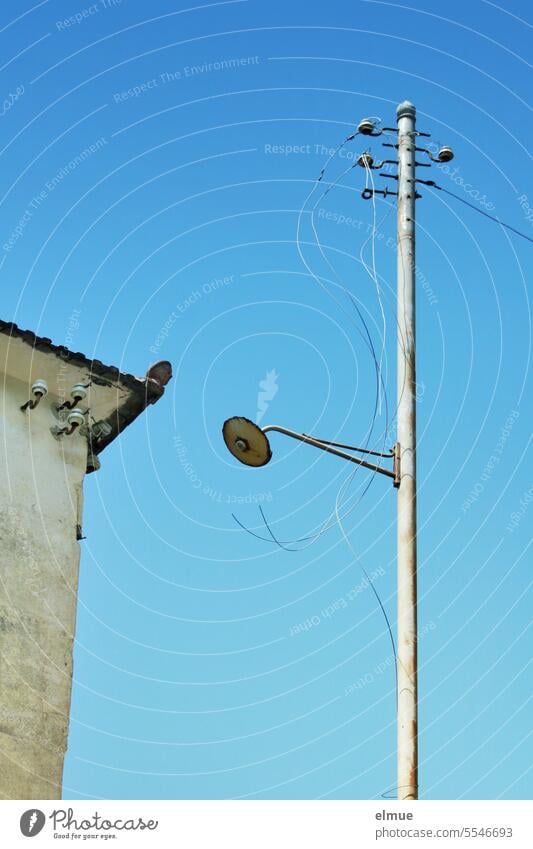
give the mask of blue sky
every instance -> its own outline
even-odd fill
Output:
[[[529,153],[529,4],[481,2],[440,4],[429,2],[243,2],[190,4],[47,0],[32,5],[25,0],[2,7],[2,317],[141,376],[155,359],[171,359],[175,374],[164,398],[105,452],[100,472],[87,478],[70,738],[64,777],[66,798],[378,798],[395,787],[395,694],[390,639],[366,570],[395,627],[395,493],[388,481],[272,434],[273,461],[261,470],[240,467],[226,451],[219,430],[228,415],[258,416],[262,380],[271,386],[266,421],[340,441],[389,447],[394,441],[395,375],[395,212],[389,201],[362,201],[365,173],[348,167],[368,144],[357,137],[331,160],[322,185],[315,184],[329,154],[367,114],[391,126],[397,103],[408,97],[418,108],[418,128],[453,146],[457,158],[446,168],[420,169],[421,174],[533,237]],[[450,197],[423,187],[418,205],[420,791],[423,798],[527,798],[531,793],[528,693],[531,501],[530,305],[526,272],[533,247]],[[390,414],[382,397],[374,424],[375,367],[348,290],[366,321],[381,364]],[[341,526],[335,521],[335,499],[349,476]],[[279,541],[309,540],[282,547],[268,540],[259,505]],[[378,138],[370,146],[376,158],[388,152]],[[365,269],[374,257],[379,288]],[[244,524],[265,540],[242,531],[231,513]]]

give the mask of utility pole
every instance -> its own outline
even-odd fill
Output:
[[[455,158],[452,148],[446,145],[440,147],[434,156],[430,148],[417,146],[419,137],[428,137],[429,133],[416,131],[416,108],[408,100],[397,106],[397,128],[377,127],[373,119],[363,119],[358,126],[358,134],[373,136],[392,133],[397,135],[396,143],[384,143],[384,147],[397,149],[397,160],[385,160],[376,163],[368,150],[359,157],[358,164],[367,169],[380,169],[386,164],[398,165],[397,175],[380,172],[380,176],[391,177],[397,181],[397,192],[366,187],[361,194],[365,200],[375,195],[397,194],[397,437],[395,462],[397,469],[395,484],[398,490],[397,513],[397,605],[398,609],[397,660],[397,799],[409,800],[418,798],[418,703],[417,670],[417,528],[416,505],[416,331],[415,298],[416,267],[415,258],[415,202],[419,196],[416,189],[418,183],[434,186],[434,181],[417,179],[416,166],[430,167],[432,162],[445,163]],[[427,155],[429,163],[415,161],[417,152]]]
[[[418,798],[418,716],[417,693],[417,578],[416,463],[416,347],[415,318],[415,210],[416,188],[415,177],[416,137],[415,133],[416,111],[413,104],[406,100],[397,107],[398,142],[397,249],[397,435],[400,454],[401,482],[398,490],[397,513],[397,603],[398,607],[397,664],[397,754],[398,798],[408,800]]]

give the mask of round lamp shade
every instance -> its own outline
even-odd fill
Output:
[[[241,462],[250,466],[259,467],[267,464],[272,457],[269,441],[259,426],[247,418],[241,417],[234,417],[225,421],[222,430],[224,441],[229,451]]]

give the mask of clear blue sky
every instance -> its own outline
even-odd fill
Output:
[[[390,638],[373,592],[361,582],[367,570],[395,628],[395,493],[388,481],[361,471],[353,477],[344,531],[331,520],[339,488],[352,471],[342,462],[274,435],[272,463],[260,471],[239,466],[226,451],[219,432],[224,419],[237,413],[255,419],[262,380],[276,385],[264,419],[340,441],[382,444],[386,424],[384,401],[373,428],[375,373],[354,307],[338,286],[347,286],[369,325],[382,366],[392,418],[395,404],[395,210],[380,200],[375,254],[387,334],[374,282],[359,259],[373,220],[373,204],[360,198],[365,173],[354,168],[323,198],[314,193],[316,231],[333,271],[315,246],[309,211],[302,215],[303,264],[296,245],[298,214],[328,156],[363,116],[374,115],[390,126],[400,99],[417,103],[419,128],[454,147],[457,157],[448,169],[420,169],[419,177],[430,178],[533,237],[533,192],[528,147],[531,136],[528,3],[457,2],[422,2],[235,2],[198,5],[176,2],[20,0],[2,6],[1,240],[2,317],[140,376],[157,359],[171,359],[175,374],[165,397],[103,455],[102,469],[87,480],[71,725],[63,794],[69,798],[377,798],[395,785],[395,694]],[[424,798],[524,798],[531,794],[528,693],[530,544],[533,498],[530,452],[531,395],[526,383],[531,337],[527,274],[533,247],[449,197],[423,188],[418,213],[420,789]],[[290,551],[241,531],[231,514],[264,537],[260,503],[278,540],[302,539],[327,522],[328,532]],[[366,145],[357,138],[331,163],[324,180],[335,181]],[[375,157],[387,152],[377,139],[371,145]],[[384,444],[395,442],[393,421]],[[312,276],[321,276],[336,302]]]

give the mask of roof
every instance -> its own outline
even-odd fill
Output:
[[[88,433],[90,445],[88,471],[93,471],[99,463],[94,463],[94,456],[100,453],[149,406],[162,398],[165,386],[172,377],[171,364],[166,361],[157,364],[149,369],[146,376],[141,378],[121,371],[116,367],[107,365],[80,352],[73,352],[63,345],[55,345],[48,337],[40,337],[31,331],[19,328],[15,323],[0,321],[0,332],[7,343],[5,356],[0,363],[0,368],[14,372],[15,377],[30,383],[35,379],[48,376],[37,372],[38,368],[42,370],[46,363],[39,355],[52,355],[61,361],[61,367],[55,369],[55,393],[52,387],[51,393],[59,396],[59,376],[65,389],[77,382],[82,382],[90,385],[90,417],[100,425],[104,422],[107,427],[91,428]]]

